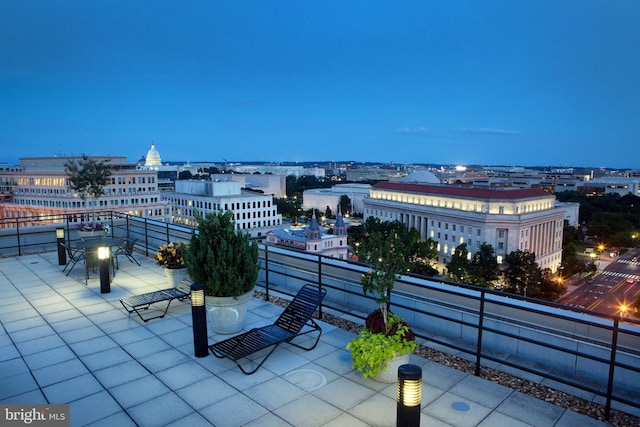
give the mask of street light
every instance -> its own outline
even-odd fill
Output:
[[[628,309],[628,308],[626,304],[621,304],[620,309],[621,318],[625,319]]]

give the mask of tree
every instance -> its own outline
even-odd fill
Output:
[[[549,301],[554,301],[564,294],[567,290],[566,286],[560,281],[555,278],[550,269],[544,269],[542,272],[542,280],[540,284],[539,292],[536,296],[537,298]]]
[[[570,226],[567,220],[564,221],[563,236],[563,247],[567,246],[569,243],[576,242],[580,242],[584,240],[584,233],[581,227],[575,228],[577,227]]]
[[[393,288],[396,281],[401,273],[406,271],[408,267],[406,260],[406,248],[397,233],[393,232],[373,231],[362,241],[358,248],[357,256],[360,260],[370,265],[372,270],[361,276],[361,283],[365,294],[370,293],[374,296],[382,311],[385,324],[387,323],[387,307],[390,297],[390,292]]]
[[[574,243],[570,241],[563,249],[561,266],[565,275],[570,276],[577,273],[581,273],[585,271],[585,263],[577,257],[577,251]]]
[[[341,195],[339,201],[339,206],[342,213],[342,214],[346,214],[350,213],[352,209],[351,202],[350,198],[346,195]]]
[[[104,193],[104,187],[111,183],[111,173],[110,168],[107,164],[110,160],[104,160],[98,161],[91,159],[86,155],[84,155],[78,161],[70,160],[65,164],[65,171],[69,176],[68,187],[76,192],[87,209],[87,218],[88,216],[88,209],[86,201],[88,197],[92,198],[94,202],[92,207],[93,215],[93,220],[95,223],[95,206],[96,202]]]
[[[285,218],[293,219],[297,219],[299,213],[298,208],[296,201],[289,198],[274,198],[273,200],[278,212]]]
[[[410,239],[409,260],[411,267],[411,272],[422,275],[430,276],[434,276],[438,274],[438,270],[432,265],[432,261],[438,256],[437,247],[437,242],[430,238],[422,240],[418,231],[414,227],[410,232]]]
[[[481,244],[480,248],[473,256],[469,268],[469,283],[479,286],[485,287],[489,287],[492,283],[498,279],[498,264],[494,249],[492,245],[485,242]]]
[[[178,177],[179,180],[188,180],[193,178],[193,176],[192,172],[188,170],[184,170],[184,171],[179,172]]]
[[[466,243],[462,243],[455,248],[454,252],[451,257],[451,261],[446,265],[450,276],[456,278],[459,282],[464,282],[464,278],[468,276],[469,266],[469,262],[468,258],[469,252]]]
[[[542,272],[537,264],[535,260],[535,253],[527,251],[518,250],[510,253],[505,257],[505,262],[507,266],[505,271],[506,289],[507,292],[522,294],[528,296],[537,297],[539,293],[539,288],[543,279]]]
[[[395,235],[402,241],[404,248],[404,253],[408,263],[408,267],[411,272],[424,275],[433,275],[437,274],[437,270],[431,265],[431,261],[437,257],[437,243],[431,239],[422,240],[418,231],[413,227],[410,231],[401,221],[383,221],[373,217],[369,217],[362,226],[355,227],[351,229],[350,236],[351,246],[356,248],[356,253],[359,244],[372,233],[376,232],[380,232],[386,235]]]

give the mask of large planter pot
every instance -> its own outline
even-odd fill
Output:
[[[86,231],[78,230],[78,235],[83,239],[88,238],[101,237],[105,236],[106,232],[104,230]]]
[[[386,370],[379,372],[376,376],[372,377],[375,381],[389,384],[396,383],[398,379],[398,369],[401,365],[409,363],[410,354],[405,355],[397,355],[392,359],[387,362]]]
[[[209,321],[214,332],[222,334],[233,334],[241,331],[244,326],[248,304],[253,295],[253,290],[238,297],[220,297],[206,296],[206,302]]]
[[[177,287],[180,282],[186,277],[187,273],[186,268],[178,268],[174,269],[168,268],[163,268],[168,281],[169,286],[173,288]]]

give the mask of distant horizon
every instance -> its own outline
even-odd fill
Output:
[[[467,164],[453,163],[417,162],[401,162],[361,161],[353,159],[345,160],[324,160],[290,161],[285,160],[279,161],[247,160],[223,160],[167,160],[161,159],[163,165],[182,165],[191,163],[198,164],[214,164],[218,165],[233,164],[247,165],[262,164],[273,164],[294,165],[301,164],[308,165],[334,163],[339,165],[351,163],[359,165],[377,165],[386,166],[393,165],[401,167],[406,166],[450,166],[448,167],[461,166],[475,168],[497,167],[506,168],[547,169],[551,168],[556,169],[577,169],[600,170],[638,170],[639,168],[625,168],[601,166],[574,166],[549,164],[545,165],[503,164],[492,163],[488,164],[471,163]],[[84,154],[58,154],[49,156],[44,155],[28,156],[20,156],[20,159],[25,158],[72,157],[78,157]],[[121,154],[86,154],[89,156],[105,156],[126,157],[127,163],[132,164],[137,163],[142,157],[141,155],[137,160],[133,160],[128,156]],[[15,163],[9,162],[4,162],[0,160],[0,164],[8,164],[14,166],[20,166],[19,161]]]

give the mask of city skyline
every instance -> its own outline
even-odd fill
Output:
[[[59,155],[126,155],[131,162],[140,159],[154,141],[164,161],[231,161],[298,162],[351,159],[362,162],[484,165],[640,168],[635,149],[640,138],[640,25],[640,3],[628,0],[609,2],[551,2],[437,2],[409,1],[398,4],[329,1],[320,4],[239,2],[215,4],[199,1],[182,4],[149,1],[97,3],[73,1],[56,4],[33,1],[0,4],[0,163],[17,163],[19,158]]]

